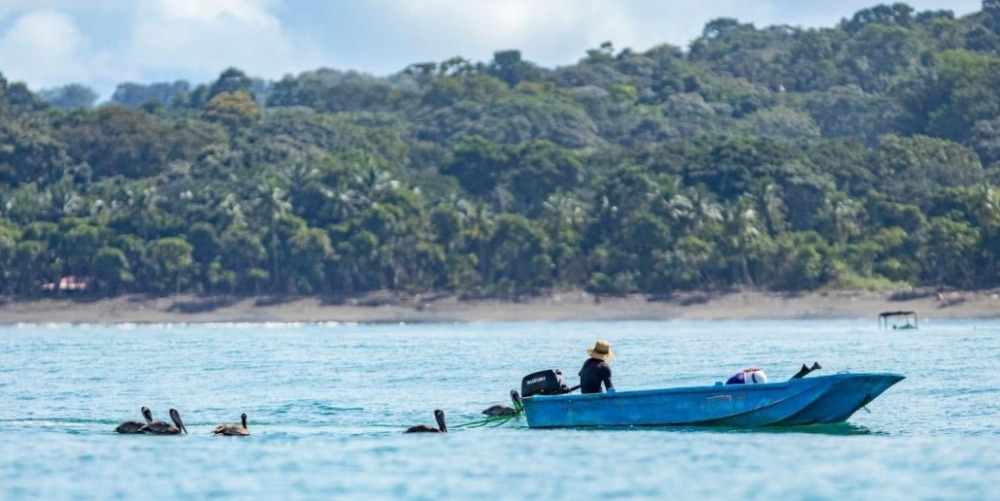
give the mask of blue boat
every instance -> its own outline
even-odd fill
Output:
[[[539,428],[618,426],[716,426],[739,427],[792,426],[842,422],[906,376],[894,373],[840,373],[835,375],[794,378],[784,382],[686,387],[585,394],[534,395],[520,399],[529,428]]]

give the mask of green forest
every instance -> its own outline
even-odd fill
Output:
[[[511,298],[577,288],[600,294],[669,294],[681,291],[889,289],[910,286],[974,289],[1000,287],[1000,0],[984,0],[980,11],[958,19],[951,11],[918,11],[903,3],[866,8],[830,28],[760,27],[727,18],[710,21],[688,48],[661,45],[641,53],[606,41],[568,66],[547,69],[522,58],[520,50],[501,50],[486,62],[457,57],[438,62],[418,62],[387,78],[323,68],[269,82],[229,67],[210,83],[121,83],[109,101],[96,106],[97,93],[79,83],[35,92],[0,75],[0,295],[10,298],[40,297],[70,275],[87,284],[86,294],[322,295],[338,298],[382,289],[402,293],[448,292],[465,297]]]

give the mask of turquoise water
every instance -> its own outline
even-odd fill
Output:
[[[642,499],[1000,499],[1000,320],[928,321],[917,331],[878,331],[875,319],[850,321],[714,321],[384,325],[268,324],[89,326],[16,326],[0,328],[0,499],[216,498],[367,499],[580,499],[587,497]],[[611,363],[618,390],[711,384],[749,366],[763,367],[773,381],[789,377],[805,362],[820,361],[824,373],[894,371],[909,376],[841,425],[765,431],[693,428],[529,430],[521,419],[496,428],[460,429],[447,434],[404,435],[406,426],[433,422],[432,409],[443,408],[450,425],[479,419],[481,409],[506,400],[525,374],[552,367],[574,375],[596,338],[609,338],[618,357]],[[120,421],[140,419],[139,406],[149,405],[158,419],[166,419],[167,408],[178,408],[191,435],[174,437],[117,435],[112,430]],[[240,412],[249,414],[251,438],[212,437],[209,432],[217,423],[238,421]]]

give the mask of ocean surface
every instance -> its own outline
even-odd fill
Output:
[[[306,324],[24,325],[0,328],[0,499],[511,499],[1000,499],[1000,320],[929,320],[917,330],[879,330],[876,320],[607,322],[386,325]],[[480,411],[493,404],[509,404],[509,389],[519,389],[523,375],[550,368],[561,369],[571,381],[597,338],[608,338],[617,357],[612,363],[615,387],[623,390],[714,384],[751,365],[763,368],[772,380],[786,380],[804,363],[821,362],[823,375],[841,372],[900,372],[908,376],[842,425],[756,430],[696,428],[530,430],[522,419],[491,427],[454,429],[448,434],[403,434],[408,425],[433,422],[432,410],[441,407],[450,426],[481,420]],[[166,421],[168,408],[178,408],[190,435],[165,437],[120,435],[112,431],[119,422],[139,419],[142,404]],[[217,423],[238,421],[241,411],[249,415],[250,438],[216,437],[209,433]]]

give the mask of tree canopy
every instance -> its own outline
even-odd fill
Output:
[[[405,292],[448,291],[468,296],[513,297],[567,287],[606,294],[742,289],[801,290],[914,285],[970,287],[1000,287],[1000,17],[1000,1],[984,0],[981,11],[957,19],[950,11],[919,12],[904,3],[875,5],[829,28],[762,27],[728,18],[710,21],[687,51],[664,44],[641,53],[606,42],[585,52],[576,64],[550,69],[527,61],[517,49],[501,50],[482,63],[456,56],[441,62],[418,62],[387,78],[323,68],[269,82],[228,67],[212,82],[121,83],[108,103],[95,105],[96,92],[76,83],[36,92],[0,76],[0,295],[28,297],[46,293],[68,275],[84,281],[90,294],[156,293],[345,295],[383,289]]]

